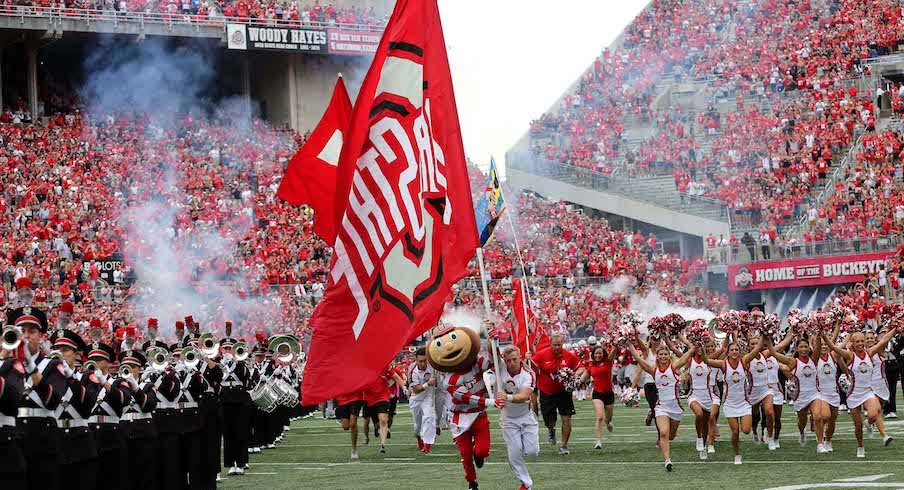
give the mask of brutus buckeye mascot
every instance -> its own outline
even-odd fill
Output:
[[[469,484],[469,489],[479,489],[475,467],[480,468],[489,454],[490,446],[490,431],[486,408],[491,407],[502,408],[505,402],[496,400],[488,394],[482,375],[493,366],[491,357],[480,353],[480,340],[477,333],[466,327],[452,327],[443,330],[428,343],[427,350],[429,363],[435,370],[449,373],[443,381],[442,386],[451,396],[451,406],[452,417],[450,428],[461,455],[466,479]],[[493,336],[494,332],[490,331],[489,337]]]

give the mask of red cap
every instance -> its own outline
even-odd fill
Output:
[[[97,318],[92,318],[90,322],[90,327],[93,328],[102,328],[102,326],[101,321]]]
[[[184,323],[181,321],[176,321],[175,326],[176,330],[184,330]]]
[[[225,322],[225,327],[227,328],[231,328],[233,326],[232,322],[228,321]]]
[[[74,306],[72,302],[68,301],[61,303],[60,309],[60,313],[67,313],[72,314],[74,311]]]
[[[258,332],[256,335],[256,340],[261,343],[262,343],[266,342],[267,338],[262,332]]]
[[[190,325],[194,324],[193,317],[189,315],[184,318],[184,321],[185,325]]]
[[[29,277],[21,277],[15,282],[16,289],[28,288],[32,288],[32,283]]]
[[[126,327],[126,333],[129,337],[134,338],[135,338],[136,334],[136,329],[134,325],[130,325]]]
[[[147,325],[149,328],[152,327],[157,328],[158,326],[158,322],[157,318],[153,318],[153,317],[148,319]]]

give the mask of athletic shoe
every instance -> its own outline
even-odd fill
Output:
[[[391,433],[388,429],[387,434],[387,439],[391,439]]]
[[[846,405],[845,404],[841,404],[839,407],[839,411],[847,411],[848,409]]]
[[[873,436],[873,426],[872,424],[868,424],[867,429],[867,433],[869,438],[872,438]]]
[[[818,443],[816,449],[817,454],[822,454],[827,452],[823,444],[822,443]]]
[[[359,455],[357,451],[352,451],[351,453],[350,460],[353,461],[359,461]]]
[[[236,468],[236,475],[244,475],[245,473],[244,469],[242,468]]]
[[[234,466],[230,468],[227,473],[229,475],[235,475],[237,468]]]
[[[703,450],[699,451],[699,458],[702,460],[706,460],[708,459],[708,455],[706,450]]]
[[[823,444],[825,445],[826,451],[830,453],[833,452],[832,442],[827,442]]]
[[[886,447],[890,445],[893,440],[893,437],[890,435],[885,435],[887,436],[883,437],[883,443]]]
[[[891,412],[885,416],[887,417],[885,418],[892,419],[896,419],[898,418],[895,412]]]
[[[218,483],[222,482],[222,479],[220,474],[219,473],[216,475],[215,482],[216,483]]]
[[[734,464],[737,465],[741,465],[742,463],[742,456],[740,455],[736,455],[734,459]]]
[[[559,448],[559,455],[568,455],[571,453],[570,452],[567,446],[564,445]]]
[[[247,462],[243,465],[243,469],[247,469],[246,470],[250,468],[249,462],[248,464]]]
[[[707,448],[707,453],[710,454],[715,454],[716,451],[714,446],[712,445],[708,445]]]
[[[424,444],[422,439],[419,436],[417,439],[417,445],[419,450],[423,452],[424,448]]]
[[[702,438],[698,438],[696,440],[696,444],[695,448],[697,452],[705,450],[704,449],[704,443]]]
[[[271,443],[272,444],[266,445],[267,449],[272,449],[276,447],[275,444]]]
[[[431,450],[431,445],[429,444],[424,444],[424,448],[423,451],[425,455],[429,455]]]
[[[483,458],[479,458],[475,456],[474,459],[474,464],[477,469],[482,468],[484,465],[485,460]]]
[[[768,449],[771,451],[773,451],[777,449],[777,442],[772,439],[768,439],[767,441]]]
[[[613,432],[614,428],[614,427],[611,421],[607,422],[607,429],[609,432]]]
[[[670,472],[673,470],[673,466],[671,460],[669,459],[665,461],[665,466],[667,471]]]
[[[598,440],[595,445],[593,449],[600,450],[602,449],[602,444],[600,440]]]
[[[253,454],[255,448],[251,447],[249,447],[248,450],[248,454]]]
[[[779,439],[776,437],[773,439],[776,449],[780,449],[781,448]]]
[[[859,458],[865,458],[865,449],[862,447],[858,447],[857,449],[857,453],[856,457]]]
[[[754,431],[752,435],[753,443],[756,444],[761,444],[761,440],[759,434],[755,432]]]
[[[651,426],[651,425],[654,415],[653,409],[650,409],[646,417],[645,421],[645,425],[647,426]]]
[[[801,447],[805,447],[807,439],[806,432],[802,430],[799,434],[799,443]]]
[[[468,489],[471,490],[479,490],[478,482],[474,481],[473,482],[469,482],[469,486]]]
[[[549,432],[548,442],[553,445],[556,444],[556,436],[554,430],[549,431]]]
[[[385,445],[383,444],[381,444],[380,450],[380,454],[385,454],[386,452]]]

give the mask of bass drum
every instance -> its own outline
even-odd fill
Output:
[[[267,381],[262,380],[250,391],[250,396],[254,405],[264,412],[270,413],[279,405],[279,398]]]

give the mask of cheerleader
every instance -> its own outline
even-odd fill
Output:
[[[817,408],[814,418],[823,418],[824,437],[817,446],[817,453],[826,453],[833,452],[831,441],[835,430],[839,407],[841,402],[838,381],[839,364],[843,372],[847,369],[843,362],[839,363],[837,356],[824,339],[821,343],[821,351],[817,363],[817,382],[820,398],[823,402]],[[838,333],[837,328],[833,337]]]
[[[715,452],[711,437],[714,429],[719,407],[719,397],[717,389],[717,370],[711,368],[703,361],[702,350],[705,350],[708,357],[718,359],[724,349],[717,350],[714,342],[710,339],[699,353],[697,351],[690,359],[688,365],[688,374],[690,378],[690,391],[687,398],[688,404],[695,416],[696,442],[696,449],[701,460],[706,460],[710,449]],[[689,350],[694,346],[681,333],[678,338]],[[671,341],[666,341],[674,353],[677,349]],[[715,410],[716,417],[712,416]]]
[[[793,399],[793,406],[798,416],[799,442],[802,447],[806,445],[806,428],[809,414],[813,413],[815,425],[815,432],[820,446],[823,438],[824,423],[826,419],[816,414],[828,413],[823,406],[824,402],[820,397],[818,386],[816,361],[811,358],[813,351],[808,340],[803,338],[798,340],[795,348],[798,357],[790,357],[779,353],[777,349],[770,345],[769,349],[774,357],[780,362],[790,368],[792,377],[797,383],[797,392]],[[817,337],[815,350],[819,351],[819,341]],[[818,447],[817,452],[823,452]]]
[[[742,357],[738,342],[731,342],[728,346],[728,356],[726,360],[720,360],[710,359],[704,350],[703,360],[706,364],[723,372],[724,380],[724,389],[722,409],[732,431],[732,444],[735,454],[734,464],[738,465],[742,464],[742,458],[740,454],[740,431],[749,434],[752,428],[752,411],[748,396],[749,363],[758,356],[763,347],[763,338],[761,336],[759,341],[752,351]]]
[[[847,397],[847,405],[855,426],[855,433],[858,443],[857,458],[865,458],[865,450],[863,444],[863,409],[867,412],[868,423],[876,425],[883,438],[883,443],[886,447],[891,443],[893,438],[886,433],[879,400],[872,388],[873,366],[872,357],[887,345],[896,333],[895,329],[891,329],[871,348],[866,348],[866,338],[863,332],[856,332],[850,335],[848,340],[851,350],[840,348],[830,339],[824,336],[823,340],[828,343],[832,350],[843,358],[851,375],[851,381],[852,385]]]
[[[772,356],[768,357],[761,352],[750,361],[750,383],[748,397],[752,407],[753,438],[755,443],[766,443],[770,451],[777,449],[773,439],[773,435],[775,415],[773,406],[774,396],[773,389],[769,382],[768,359]],[[765,418],[766,438],[760,438],[756,430],[761,417],[761,410]],[[757,334],[751,334],[748,338],[748,345],[760,344],[761,336]]]
[[[642,353],[629,342],[628,346],[639,366],[653,377],[653,382],[657,391],[657,401],[654,407],[655,420],[659,436],[657,443],[662,452],[667,471],[672,471],[673,467],[670,457],[670,440],[674,439],[684,413],[684,409],[679,400],[678,393],[679,372],[687,363],[697,349],[693,347],[678,360],[673,361],[668,347],[662,343],[654,350],[656,361],[652,364],[647,361]]]
[[[582,381],[586,382],[588,378],[592,378],[592,401],[595,409],[596,421],[595,427],[597,439],[595,449],[602,449],[603,432],[602,428],[604,420],[609,433],[613,431],[612,418],[615,398],[612,383],[612,376],[613,362],[618,350],[615,346],[607,353],[603,345],[596,345],[591,350],[589,362],[586,363],[586,370],[582,377]]]
[[[890,392],[888,383],[885,372],[885,358],[886,360],[885,346],[883,346],[870,356],[873,364],[872,378],[871,385],[883,408],[890,398]],[[865,345],[869,350],[876,346],[878,340],[875,331],[867,331],[865,334]]]

